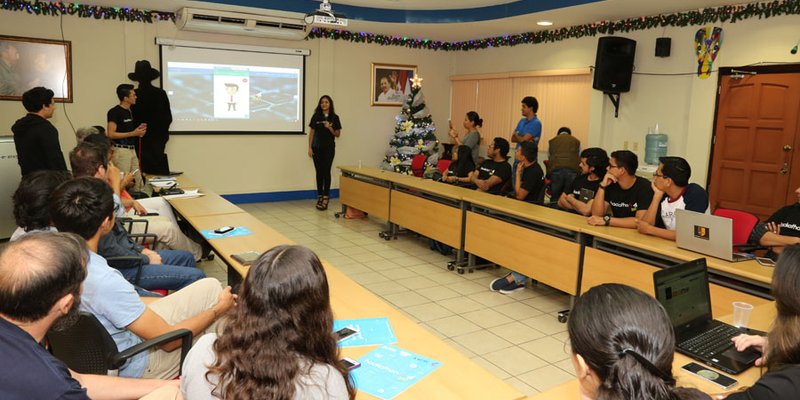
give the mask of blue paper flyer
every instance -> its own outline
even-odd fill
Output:
[[[202,230],[201,233],[206,239],[214,239],[230,237],[239,236],[243,236],[252,234],[252,231],[242,226],[236,227],[233,230],[223,234],[214,233],[214,229]]]
[[[377,345],[390,344],[397,343],[397,339],[390,325],[388,318],[384,317],[373,318],[346,320],[335,320],[333,326],[334,331],[347,327],[359,332],[354,335],[338,343],[340,347],[351,347]]]
[[[382,399],[392,399],[428,375],[443,364],[439,362],[428,358],[396,347],[384,345],[358,359],[362,366],[351,371],[357,389]]]

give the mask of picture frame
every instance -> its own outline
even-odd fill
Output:
[[[370,102],[371,106],[402,106],[411,92],[411,84],[410,79],[417,76],[417,65],[407,65],[376,63],[372,63],[371,68]]]
[[[42,86],[54,91],[54,102],[70,103],[73,101],[71,64],[71,42],[55,40],[0,35],[0,100],[21,101],[23,93],[34,87]]]

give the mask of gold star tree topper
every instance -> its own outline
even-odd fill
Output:
[[[417,88],[421,87],[423,79],[419,76],[418,75],[413,78],[410,79],[413,88]]]

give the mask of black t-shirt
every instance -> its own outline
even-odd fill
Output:
[[[768,222],[776,222],[780,227],[780,235],[796,237],[800,237],[800,203],[797,203],[783,207],[776,212],[766,221]]]
[[[540,193],[544,182],[544,173],[537,161],[523,170],[520,184],[521,188],[527,190],[529,194],[522,200],[529,202],[537,201],[537,197]],[[521,168],[521,164],[517,166]]]
[[[138,126],[133,117],[132,111],[125,109],[119,105],[117,105],[109,110],[107,114],[107,122],[114,122],[116,125],[116,131],[120,133],[125,133],[134,131]],[[137,142],[137,138],[132,137],[130,138],[112,140],[114,144],[127,145],[135,145]]]
[[[592,181],[588,180],[591,175],[590,173],[588,174],[583,174],[575,178],[567,188],[566,193],[570,194],[575,198],[583,202],[587,202],[594,198],[601,180],[599,179]]]
[[[488,190],[488,193],[495,194],[499,194],[511,177],[512,173],[511,165],[506,161],[499,162],[489,159],[487,159],[482,163],[478,169],[479,172],[478,179],[486,180],[493,176],[498,176],[502,181],[494,185]]]
[[[53,399],[66,400],[89,399],[86,392],[77,381],[72,378],[68,369],[63,363],[55,358],[35,341],[28,333],[0,317],[0,359],[5,361],[3,366],[0,370],[0,393],[3,400]]]
[[[726,398],[728,400],[794,400],[800,398],[800,366],[791,366],[775,372],[769,372],[761,377],[756,383],[745,391],[733,393]]]
[[[326,121],[330,122],[334,130],[340,130],[342,127],[338,115],[330,114],[326,117],[321,114],[314,114],[309,124],[310,128],[314,129],[314,136],[312,144],[312,148],[329,148],[335,146],[335,138],[332,132],[324,126],[324,122]]]
[[[652,190],[651,183],[646,179],[637,176],[634,184],[625,191],[616,183],[609,185],[605,190],[605,201],[609,203],[611,207],[613,217],[620,218],[634,217],[638,210],[646,210],[649,206],[652,200],[654,194]]]

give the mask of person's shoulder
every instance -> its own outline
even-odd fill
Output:
[[[686,188],[684,194],[684,196],[706,196],[707,198],[707,193],[705,189],[701,186],[695,183],[689,183]]]

